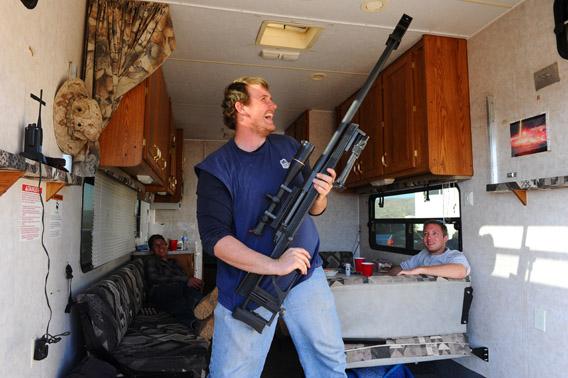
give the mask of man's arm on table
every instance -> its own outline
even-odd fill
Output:
[[[403,269],[399,266],[394,266],[389,270],[388,274],[392,276],[395,276],[399,274],[402,270]]]
[[[400,269],[397,273],[391,275],[416,275],[421,274],[437,276],[456,279],[464,279],[467,275],[467,270],[465,266],[461,264],[450,263],[450,264],[435,265],[429,266],[420,266],[413,269],[407,270],[403,270],[399,267],[393,267],[391,271],[396,268]]]

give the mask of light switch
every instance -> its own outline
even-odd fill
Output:
[[[535,309],[535,317],[534,324],[535,328],[544,332],[546,332],[546,310],[540,308],[536,308],[538,309]]]
[[[471,206],[474,206],[474,197],[473,192],[468,192],[466,195],[466,199],[467,203]]]
[[[539,90],[547,86],[560,81],[557,63],[554,63],[534,73],[535,90]]]

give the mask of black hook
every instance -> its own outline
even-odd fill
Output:
[[[21,1],[24,5],[26,8],[31,9],[35,8],[38,2],[38,0],[21,0]]]

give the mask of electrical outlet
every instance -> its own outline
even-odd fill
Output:
[[[45,359],[48,355],[48,346],[47,339],[44,335],[40,338],[35,340],[34,349],[34,354],[33,356],[34,360],[41,360]]]
[[[535,310],[534,327],[539,330],[546,332],[546,310],[538,308]]]

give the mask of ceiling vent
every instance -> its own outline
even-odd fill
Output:
[[[256,44],[259,45],[280,48],[285,48],[299,50],[305,50],[313,46],[322,29],[321,27],[308,26],[304,25],[279,22],[277,21],[264,21],[261,26],[256,39]]]
[[[265,59],[271,60],[275,60],[294,61],[298,60],[300,53],[297,51],[285,51],[273,49],[261,49],[260,56]]]

